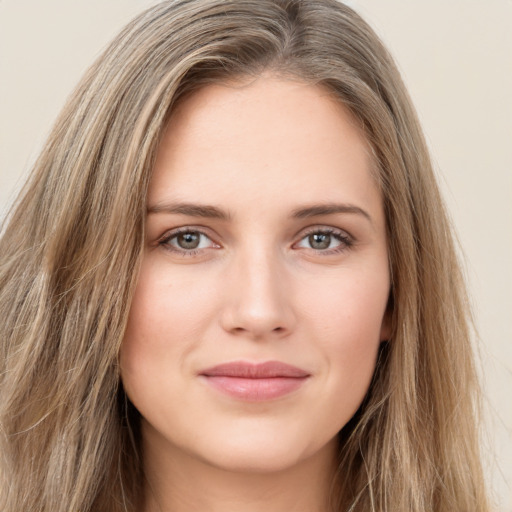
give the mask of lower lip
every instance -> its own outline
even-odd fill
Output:
[[[210,386],[225,394],[240,400],[251,401],[255,402],[266,401],[279,398],[289,394],[298,389],[304,384],[308,377],[282,377],[260,378],[248,378],[221,376],[202,376]]]

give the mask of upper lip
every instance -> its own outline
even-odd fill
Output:
[[[254,363],[242,361],[232,361],[234,362],[223,363],[206,369],[201,371],[199,375],[210,377],[222,376],[227,377],[234,377],[252,379],[258,379],[284,377],[293,378],[302,378],[307,377],[311,374],[300,368],[278,361],[269,361],[261,363]]]

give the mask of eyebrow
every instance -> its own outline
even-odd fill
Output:
[[[357,214],[362,216],[367,219],[371,223],[373,223],[372,219],[368,212],[361,208],[355,205],[342,203],[328,203],[324,204],[317,204],[297,209],[292,212],[292,217],[302,219],[311,217],[336,214],[340,213],[347,214]]]
[[[174,214],[180,214],[194,217],[209,218],[224,220],[232,219],[230,213],[218,207],[211,205],[202,205],[190,203],[159,203],[148,208],[148,214],[157,214],[161,213]],[[320,204],[315,204],[293,210],[291,214],[292,218],[302,219],[320,216],[338,214],[357,214],[362,216],[372,223],[372,219],[368,212],[361,208],[355,205],[342,203],[324,203]]]
[[[148,214],[156,214],[160,213],[175,214],[180,214],[195,217],[210,218],[224,220],[229,220],[232,216],[226,211],[211,205],[201,205],[190,203],[159,203],[148,208]]]

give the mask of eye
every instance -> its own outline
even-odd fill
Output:
[[[169,250],[187,255],[193,255],[199,250],[211,248],[219,248],[219,246],[214,242],[204,233],[195,229],[183,228],[185,229],[175,230],[165,235],[159,242],[159,244]]]
[[[306,234],[295,246],[296,247],[310,249],[320,252],[330,253],[334,253],[342,251],[352,246],[353,242],[350,236],[342,231],[329,228],[323,228],[321,229],[316,229]]]

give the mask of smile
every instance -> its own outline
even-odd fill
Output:
[[[311,375],[304,370],[278,361],[273,361],[257,364],[239,361],[218,365],[200,372],[200,376],[210,386],[224,394],[240,400],[256,402],[272,400],[286,395],[300,388]]]

